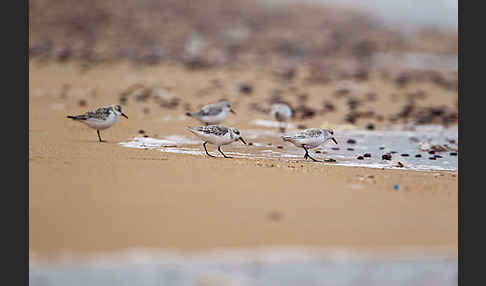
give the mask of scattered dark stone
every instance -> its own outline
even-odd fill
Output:
[[[384,147],[379,147],[380,150],[384,150],[386,148]]]
[[[336,110],[335,105],[329,102],[325,102],[324,105],[324,109],[327,111],[334,111]]]
[[[272,146],[272,143],[268,143],[267,146]]]
[[[435,151],[432,150],[427,153],[431,154],[435,154]]]
[[[382,156],[382,160],[391,160],[392,159],[392,155],[390,154],[385,154],[383,155]]]
[[[306,129],[307,127],[307,126],[303,124],[300,124],[296,127],[299,129]]]
[[[350,112],[346,115],[345,120],[345,121],[351,123],[351,124],[355,124],[357,119],[358,119],[358,114],[355,112]]]
[[[397,115],[397,117],[402,118],[408,118],[412,113],[415,109],[415,105],[412,103],[408,103],[410,104],[405,105],[402,109]]]
[[[370,130],[374,130],[375,128],[374,124],[370,123],[368,125],[367,123],[366,129]]]
[[[362,156],[367,157],[371,157],[371,154],[370,153],[366,153]]]
[[[357,99],[353,98],[350,98],[347,103],[350,109],[353,110],[357,108],[360,103]]]
[[[352,139],[348,139],[347,142],[349,144],[356,144],[356,140]]]
[[[82,99],[78,101],[78,105],[83,107],[87,105],[87,101],[83,99]]]
[[[367,69],[360,69],[356,71],[353,76],[359,81],[364,81],[368,80],[369,72]]]
[[[143,135],[143,137],[148,138],[146,137],[150,137],[147,135]]]
[[[415,157],[418,158],[422,157],[422,155],[420,154],[416,154]]]
[[[126,105],[126,104],[128,101],[128,95],[124,94],[120,95],[119,99],[119,103],[122,105]]]
[[[150,112],[150,108],[146,107],[144,108],[142,109],[144,110],[142,110],[144,114],[148,114]]]
[[[316,113],[316,111],[314,109],[304,105],[299,105],[295,110],[296,115],[298,114],[300,119],[308,119],[314,117],[314,116]]]
[[[300,94],[298,97],[298,101],[301,103],[305,103],[308,99],[308,94],[303,93],[305,94]]]
[[[251,94],[253,91],[253,86],[247,83],[242,83],[244,84],[240,84],[239,89],[240,92],[246,94]]]
[[[396,154],[398,152],[396,151],[390,151],[391,154]]]
[[[436,155],[433,157],[438,158],[444,158],[440,155]]]
[[[411,80],[410,76],[408,75],[409,74],[403,73],[399,75],[394,81],[397,86],[401,88],[407,85]]]
[[[452,152],[451,151],[450,156],[457,156],[457,152]]]
[[[330,149],[335,150],[339,150],[341,149],[337,147],[333,147]]]
[[[281,145],[277,146],[278,149],[283,149],[283,146],[279,146]],[[316,152],[317,152],[317,151],[316,150]]]
[[[337,89],[334,93],[335,96],[337,97],[341,97],[346,95],[350,93],[350,90],[346,88],[339,88],[341,89]]]
[[[348,151],[354,151],[354,149],[352,148],[347,148]]]
[[[143,130],[139,130],[138,133],[141,134],[145,134],[145,131]]]
[[[253,142],[249,142],[248,145],[251,146],[253,145]]]
[[[403,157],[409,157],[409,154],[404,153],[400,155]]]
[[[281,212],[277,211],[271,211],[268,215],[269,219],[273,221],[279,221],[283,218],[283,214]]]
[[[362,156],[358,156],[357,159],[359,160],[363,160],[365,158]]]
[[[429,157],[430,160],[436,160],[436,158],[434,157]]]
[[[417,142],[416,143],[420,141],[418,138],[414,137],[410,137],[409,139],[413,142]]]

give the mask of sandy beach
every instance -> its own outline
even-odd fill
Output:
[[[262,98],[269,98],[275,88],[294,91],[285,98],[296,104],[300,99],[292,94],[311,93],[305,105],[318,106],[324,99],[336,104],[337,111],[304,120],[296,119],[293,123],[319,127],[324,123],[345,124],[346,98],[337,98],[334,94],[338,83],[326,85],[307,85],[305,70],[299,70],[297,79],[290,85],[272,79],[271,72],[262,68],[216,68],[205,72],[189,71],[175,64],[160,65],[156,67],[136,68],[127,64],[103,65],[84,72],[75,64],[43,64],[31,61],[29,79],[29,242],[31,255],[49,257],[68,252],[82,254],[116,252],[135,247],[178,250],[194,252],[220,248],[296,247],[341,248],[361,250],[385,250],[415,247],[441,251],[456,257],[458,244],[458,172],[397,170],[337,166],[296,160],[286,161],[213,158],[122,147],[119,143],[140,136],[139,129],[155,138],[176,133],[182,134],[185,127],[200,125],[192,118],[181,119],[187,110],[194,110],[203,104],[225,98],[233,102],[237,115],[228,117],[228,125],[244,130],[254,118],[270,119],[267,115],[257,113],[249,106]],[[107,143],[99,143],[95,131],[65,118],[71,114],[80,114],[98,107],[119,102],[121,93],[134,84],[168,88],[180,100],[176,108],[163,108],[150,101],[137,101],[132,96],[123,107],[129,119],[122,119],[112,128],[101,133]],[[400,111],[407,99],[403,94],[422,90],[428,95],[418,105],[427,106],[439,101],[451,109],[456,105],[457,93],[445,91],[428,82],[408,86],[398,92],[396,87],[372,76],[370,80],[358,84],[356,88],[362,95],[373,90],[377,95],[377,101],[362,103],[387,116]],[[251,95],[240,94],[238,84],[249,81],[255,89]],[[378,129],[387,122],[367,118],[356,123],[361,129],[372,121]],[[215,81],[222,83],[217,89],[213,86]],[[233,150],[231,144],[224,149]]]

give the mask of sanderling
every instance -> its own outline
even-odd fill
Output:
[[[186,115],[197,119],[203,123],[207,125],[219,124],[226,118],[228,111],[236,114],[231,107],[231,104],[223,100],[219,102],[214,104],[209,104],[203,107],[197,111],[192,113],[186,113]]]
[[[316,162],[321,162],[309,156],[308,149],[312,149],[317,147],[322,144],[332,139],[336,144],[338,144],[336,140],[333,136],[334,132],[330,129],[311,128],[301,131],[300,131],[293,135],[287,136],[282,136],[282,140],[293,143],[296,147],[302,147],[306,152],[304,156],[305,159],[310,158]]]
[[[285,132],[285,131],[288,126],[288,121],[291,117],[292,115],[292,111],[290,107],[287,104],[283,103],[276,103],[271,106],[270,113],[279,123],[280,121],[280,130],[281,132]]]
[[[106,129],[114,125],[121,115],[128,119],[128,118],[122,111],[120,105],[109,105],[111,106],[102,107],[92,111],[87,112],[81,115],[73,116],[68,116],[66,117],[83,123],[92,128],[97,130],[98,137],[100,142],[107,142],[102,140],[100,134],[100,130]]]
[[[246,143],[241,136],[239,130],[235,128],[229,128],[224,126],[218,125],[208,125],[210,126],[192,127],[187,127],[190,131],[199,137],[204,140],[203,146],[207,155],[211,157],[216,157],[209,154],[206,148],[206,144],[210,143],[218,146],[218,151],[226,158],[231,158],[223,153],[220,148],[222,145],[226,145],[239,140],[241,140],[245,145]]]

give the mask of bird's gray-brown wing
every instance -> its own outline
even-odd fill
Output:
[[[212,134],[218,136],[222,136],[226,134],[229,130],[227,127],[218,125],[211,125],[209,126],[204,126],[193,128],[194,129],[197,131],[207,134]]]
[[[222,106],[209,105],[204,107],[196,113],[199,116],[214,116],[220,114],[223,110]]]
[[[95,110],[87,112],[81,115],[75,116],[70,118],[81,120],[94,119],[104,120],[106,118],[110,115],[110,108],[108,107],[102,107]]]
[[[304,136],[309,137],[318,137],[322,135],[322,130],[321,130],[317,128],[313,128],[311,129],[305,130],[303,133]]]

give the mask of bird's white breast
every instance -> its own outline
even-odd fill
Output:
[[[110,115],[105,119],[90,118],[84,121],[83,122],[90,127],[99,130],[107,129],[115,124],[119,117],[115,114],[114,113],[110,113]]]

